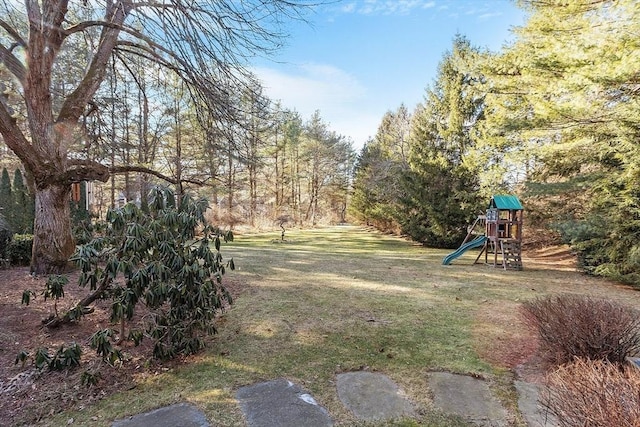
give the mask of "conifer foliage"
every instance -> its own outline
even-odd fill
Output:
[[[4,167],[0,176],[0,213],[5,219],[12,233],[21,234],[26,234],[31,233],[33,229],[34,211],[33,197],[25,184],[23,174],[20,169],[15,169],[12,184],[10,171]]]
[[[22,172],[20,169],[16,169],[14,173],[12,193],[13,191],[13,209],[15,232],[22,234],[27,234],[32,233],[33,229],[34,213],[34,202],[33,197],[29,192],[25,184]]]
[[[445,56],[439,66],[437,78],[432,88],[427,91],[424,103],[413,117],[409,158],[410,167],[404,175],[404,192],[400,221],[403,231],[414,239],[430,246],[443,247],[457,247],[466,235],[466,227],[478,213],[480,207],[480,184],[478,175],[466,158],[468,153],[475,143],[473,130],[478,121],[482,120],[483,102],[482,92],[477,88],[481,81],[481,76],[474,73],[471,66],[478,53],[463,36],[454,39],[453,50]]]
[[[586,272],[609,277],[640,286],[640,149],[640,117],[638,59],[640,55],[640,3],[635,0],[581,0],[551,1],[521,0],[517,4],[527,12],[525,24],[514,29],[514,40],[498,52],[485,52],[472,47],[464,37],[456,37],[451,51],[444,55],[432,86],[428,88],[424,101],[413,113],[407,168],[403,168],[402,181],[392,174],[383,174],[385,151],[368,144],[362,151],[354,185],[358,212],[392,213],[406,235],[429,246],[457,246],[464,237],[466,227],[485,206],[491,195],[505,192],[518,194],[527,209],[526,239],[531,237],[545,244],[568,243],[577,254],[580,265]],[[377,182],[370,176],[384,176]]]
[[[349,208],[351,215],[358,220],[366,223],[386,232],[399,232],[399,212],[401,208],[399,202],[403,195],[401,177],[409,167],[407,158],[409,151],[409,139],[411,124],[411,114],[405,106],[401,105],[396,111],[385,114],[374,138],[365,144],[358,157],[354,176],[353,190]]]
[[[0,213],[5,219],[10,229],[12,229],[13,211],[13,199],[11,183],[9,173],[7,169],[3,167],[2,174],[0,177]]]
[[[554,227],[578,254],[582,267],[587,271],[640,285],[640,198],[637,190],[640,164],[638,147],[640,111],[638,100],[639,88],[637,59],[640,55],[640,44],[637,35],[640,30],[640,6],[636,0],[604,1],[571,0],[562,2],[521,1],[530,14],[526,24],[517,29],[515,42],[492,60],[487,68],[491,84],[490,94],[487,98],[490,111],[488,117],[495,134],[503,136],[494,147],[498,151],[505,151],[505,145],[530,157],[521,169],[527,170],[527,198],[540,200],[538,213],[549,227]]]

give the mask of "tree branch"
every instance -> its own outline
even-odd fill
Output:
[[[70,159],[67,164],[67,168],[66,172],[58,176],[56,181],[62,183],[71,183],[85,181],[95,181],[106,182],[112,174],[121,174],[131,172],[137,172],[152,175],[169,183],[176,185],[178,184],[178,180],[174,178],[147,167],[134,165],[116,166],[108,167],[96,161],[85,159]],[[193,184],[201,186],[206,184],[207,180],[187,179],[181,179],[180,182]]]
[[[67,324],[77,319],[75,314],[78,310],[83,314],[87,314],[93,312],[93,308],[88,308],[89,305],[98,299],[103,297],[106,292],[111,288],[112,281],[109,275],[105,275],[100,284],[95,290],[86,296],[71,309],[66,312],[62,317],[54,317],[51,319],[47,319],[42,322],[49,328],[55,328],[65,324]]]
[[[95,181],[106,182],[110,176],[109,168],[96,161],[83,159],[72,159],[67,162],[68,167],[64,174],[60,175],[60,181],[63,182],[69,183],[85,181]]]
[[[4,29],[17,43],[19,46],[24,47],[26,46],[26,42],[20,35],[9,23],[4,20],[0,19],[0,27]]]
[[[2,103],[0,103],[0,134],[3,138],[5,143],[24,164],[31,171],[33,171],[39,163],[38,159],[34,158],[35,154],[29,142],[19,128],[15,119],[11,116],[6,106]]]
[[[163,180],[172,184],[177,185],[179,181],[172,177],[170,177],[152,169],[146,167],[140,166],[129,165],[127,166],[115,166],[108,169],[113,174],[118,174],[130,172],[137,172],[144,173],[155,176]],[[180,182],[193,184],[198,185],[204,185],[206,181],[190,179],[181,179]]]
[[[66,99],[63,104],[56,122],[77,122],[82,115],[85,107],[87,103],[96,92],[103,80],[106,74],[107,64],[111,57],[112,52],[117,43],[122,26],[131,9],[131,2],[126,0],[116,2],[107,2],[107,7],[105,11],[105,20],[100,38],[100,42],[82,81],[76,88]]]
[[[26,76],[26,69],[22,63],[18,58],[14,56],[11,50],[7,49],[4,45],[0,44],[0,63],[3,63],[12,74],[23,84]]]
[[[64,31],[66,36],[79,32],[81,32],[91,27],[99,26],[112,28],[114,29],[125,30],[125,27],[112,22],[100,20],[92,20],[90,21],[83,21],[69,27]],[[153,2],[155,3],[141,3],[129,4],[129,10],[131,10],[143,7],[148,7],[156,9],[173,9],[180,10],[180,6],[169,4],[163,4]]]

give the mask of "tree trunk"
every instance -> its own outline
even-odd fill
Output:
[[[183,173],[182,154],[182,128],[180,115],[181,113],[181,108],[179,100],[177,98],[174,102],[174,114],[175,136],[175,165],[174,176],[177,182],[175,194],[177,207],[178,205],[179,207],[183,196],[182,177]]]
[[[227,177],[227,208],[228,222],[231,229],[235,225],[235,221],[233,218],[233,209],[235,186],[234,173],[233,156],[232,158],[231,148],[229,148],[227,160],[228,164]]]
[[[69,258],[75,250],[75,244],[71,229],[71,225],[69,201],[71,186],[67,184],[52,184],[42,188],[36,188],[35,195],[35,211],[34,234],[31,265],[31,272],[37,274],[56,274],[61,273],[67,269]]]
[[[138,98],[138,102],[142,107],[139,113],[139,124],[138,129],[139,133],[138,137],[140,146],[138,150],[138,163],[148,165],[150,162],[149,125],[149,103],[146,94],[145,79],[140,79],[139,83]],[[149,181],[147,175],[143,173],[138,173],[138,188],[140,196],[140,204],[143,209],[144,210],[148,209],[148,203]]]
[[[249,180],[249,188],[250,204],[249,221],[251,226],[254,227],[255,225],[257,213],[257,167],[253,160],[248,164]]]
[[[278,142],[278,129],[276,126],[275,135],[275,142],[274,159],[274,163],[275,171],[274,169],[275,177],[275,209],[274,216],[277,216],[280,207],[282,203],[281,190],[281,186],[279,164],[279,154],[280,148]]]

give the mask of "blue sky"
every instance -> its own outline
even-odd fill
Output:
[[[476,46],[496,51],[513,38],[510,28],[524,24],[524,13],[508,0],[343,0],[319,6],[307,16],[309,23],[293,22],[287,28],[290,34],[286,46],[269,60],[263,59],[254,64],[254,70],[263,82],[267,95],[276,100],[281,100],[283,107],[297,110],[306,121],[316,109],[334,131],[352,139],[355,148],[360,149],[368,137],[373,136],[385,112],[396,109],[403,103],[412,111],[418,103],[422,102],[425,90],[434,80],[442,55],[450,49],[455,33],[463,34]]]

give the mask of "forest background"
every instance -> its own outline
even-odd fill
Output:
[[[78,184],[75,206],[86,206],[93,217],[103,217],[107,209],[132,200],[144,208],[150,187],[170,181],[178,195],[190,191],[210,199],[210,220],[222,227],[302,227],[358,221],[389,232],[402,233],[428,246],[455,247],[460,244],[474,218],[484,211],[492,194],[516,193],[526,207],[526,240],[530,243],[569,243],[586,272],[640,285],[640,153],[638,149],[640,114],[638,95],[640,88],[640,5],[634,0],[606,1],[571,0],[563,2],[519,1],[528,16],[524,25],[514,29],[514,41],[496,53],[480,49],[463,35],[457,36],[440,63],[435,80],[426,87],[424,101],[413,111],[400,104],[383,116],[376,133],[357,154],[349,139],[332,131],[319,112],[308,118],[265,96],[257,78],[239,92],[229,87],[237,115],[207,114],[183,82],[161,67],[123,50],[111,59],[105,78],[82,118],[83,135],[69,148],[78,159],[87,159],[116,168],[127,165],[121,174],[111,174],[108,181]],[[13,152],[0,139],[0,207],[7,224],[15,233],[29,233],[34,182]],[[57,56],[61,67],[52,75],[51,92],[63,98],[69,85],[83,74],[73,59],[89,51],[88,40],[76,39]],[[1,100],[20,126],[26,127],[26,114],[20,101],[21,93],[5,66],[0,66]],[[86,215],[82,208],[75,215]]]

